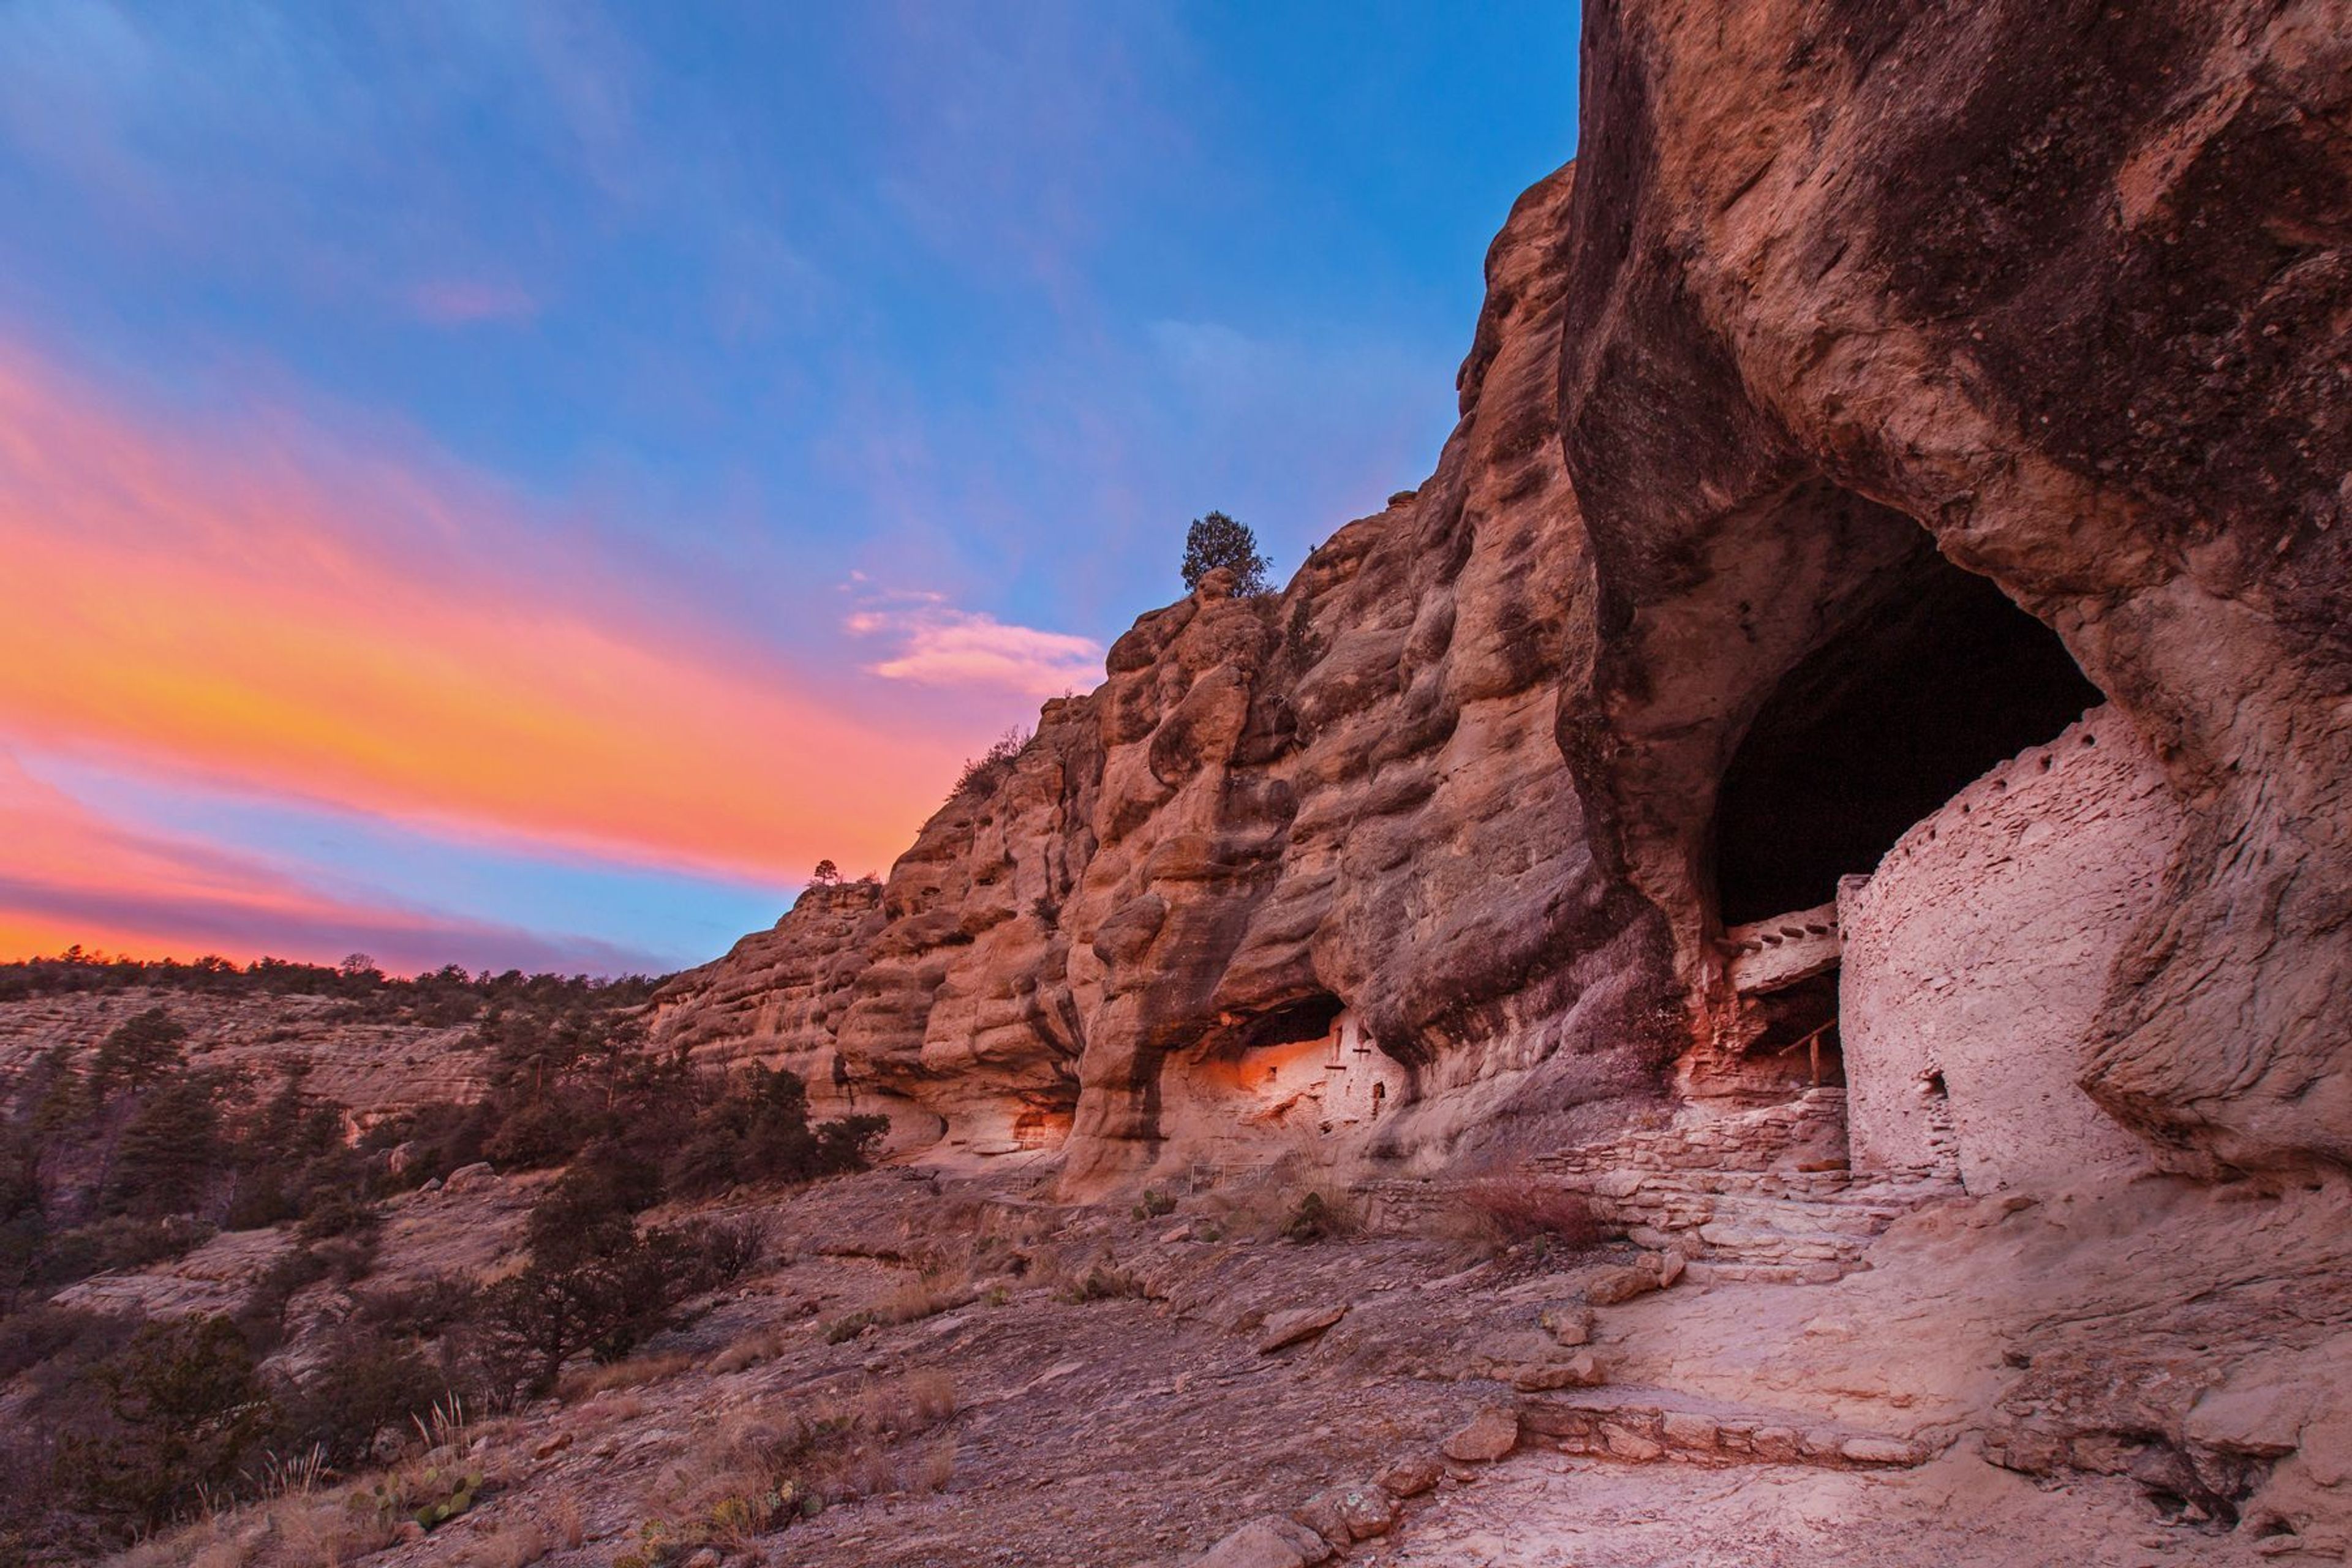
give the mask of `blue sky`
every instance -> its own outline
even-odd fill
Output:
[[[24,835],[67,811],[48,850],[0,848],[0,942],[79,929],[69,863],[98,832],[146,856],[239,857],[295,889],[279,951],[311,955],[366,910],[396,910],[415,944],[479,965],[517,946],[594,967],[694,963],[782,908],[815,852],[886,863],[968,754],[1087,672],[1132,616],[1171,597],[1185,521],[1217,507],[1251,522],[1284,573],[1337,525],[1425,476],[1453,417],[1452,374],[1470,337],[1485,248],[1515,195],[1573,151],[1575,16],[1570,5],[116,5],[26,0],[0,10],[0,370],[11,378],[0,519],[33,565],[0,599],[47,618],[0,710]],[[116,900],[91,941],[201,948],[208,930],[180,900],[144,928]],[[352,626],[344,712],[289,668]],[[458,671],[447,725],[399,669]],[[575,646],[551,699],[537,650]],[[93,664],[105,669],[86,701],[56,695]],[[873,784],[853,802],[825,785],[845,773]]]

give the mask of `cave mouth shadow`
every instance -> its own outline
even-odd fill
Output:
[[[1719,924],[1738,925],[1829,902],[1844,875],[1871,873],[1901,836],[1997,763],[2053,738],[2104,698],[2052,628],[2012,603],[1995,584],[1927,549],[1873,605],[1782,678],[1751,722],[1718,786],[1712,849]]]

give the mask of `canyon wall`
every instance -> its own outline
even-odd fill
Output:
[[[2075,662],[2153,745],[2192,826],[2168,861],[2163,898],[2129,931],[2096,1022],[2089,1092],[2190,1170],[2352,1158],[2352,626],[2344,615],[2352,489],[2352,8],[2336,0],[2277,3],[2018,1],[1923,8],[1892,0],[1769,0],[1723,10],[1651,0],[1598,0],[1587,8],[1580,171],[1565,252],[1564,445],[1596,564],[1597,662],[1569,700],[1570,760],[1632,878],[1670,919],[1681,973],[1701,993],[1712,986],[1709,816],[1749,728],[1801,672],[1818,682],[1823,656],[1862,665],[1881,645],[1871,626],[1932,545],[2054,629]]]
[[[936,1159],[1054,1153],[1080,1193],[1179,1162],[1306,1157],[1405,1173],[1605,1141],[1673,1097],[1736,1113],[1836,1087],[1840,887],[2004,760],[2050,743],[2084,712],[2148,758],[2155,891],[2105,902],[2078,975],[2083,1015],[2021,1044],[2096,1144],[2200,1174],[2352,1161],[2352,640],[2344,614],[2352,456],[2350,15],[2340,1],[1917,8],[1875,0],[1773,0],[1721,13],[1649,0],[1600,0],[1586,15],[1581,158],[1522,197],[1487,258],[1488,296],[1459,379],[1461,419],[1429,483],[1333,534],[1279,594],[1236,598],[1217,577],[1118,639],[1099,689],[1047,705],[1027,749],[945,805],[881,886],[824,889],[659,998],[658,1027],[715,1060],[776,1059],[806,1075],[825,1109],[882,1110]],[[1857,1081],[1910,1060],[1921,1029],[1972,1026],[1916,997],[1880,1000]],[[1995,912],[1969,932],[1993,967],[2039,939]],[[2044,1172],[2045,1149],[2001,1156]]]
[[[1488,297],[1459,379],[1460,422],[1428,483],[1332,535],[1278,595],[1236,598],[1215,574],[1191,598],[1144,616],[1109,651],[1106,683],[1087,696],[1049,703],[1020,758],[941,809],[880,889],[813,889],[778,927],[676,983],[661,1003],[661,1026],[720,1059],[749,1054],[791,1063],[839,1106],[888,1110],[946,1152],[1067,1145],[1079,1184],[1197,1152],[1169,1131],[1204,1123],[1187,1102],[1213,1099],[1220,1119],[1245,1101],[1271,1147],[1317,1149],[1325,1119],[1294,1094],[1275,1057],[1307,1045],[1350,1062],[1360,1046],[1386,1061],[1381,1105],[1329,1147],[1436,1160],[1462,1135],[1549,1141],[1612,1125],[1628,1100],[1654,1097],[1680,1033],[1662,923],[1646,904],[1594,862],[1554,736],[1563,677],[1591,643],[1590,573],[1557,438],[1561,258],[1573,175],[1563,170],[1521,198],[1488,257]]]

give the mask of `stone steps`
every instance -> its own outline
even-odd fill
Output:
[[[1799,1169],[1808,1152],[1843,1146],[1845,1091],[1824,1086],[1774,1105],[1740,1109],[1686,1108],[1667,1126],[1638,1130],[1608,1142],[1538,1157],[1534,1167],[1588,1196],[1598,1215],[1645,1247],[1676,1247],[1693,1262],[1696,1278],[1785,1282],[1824,1282],[1849,1272],[1875,1237],[1906,1213],[1958,1190],[1950,1178],[1925,1173],[1895,1173],[1858,1177],[1846,1169]]]
[[[1805,1414],[1737,1405],[1664,1388],[1618,1385],[1529,1397],[1519,1409],[1523,1432],[1550,1439],[1560,1451],[1643,1464],[1666,1459],[1708,1464],[1792,1464],[1846,1469],[1911,1468],[1933,1457],[1926,1444],[1831,1423]]]

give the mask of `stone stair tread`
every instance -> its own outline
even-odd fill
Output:
[[[1597,1387],[1559,1391],[1528,1397],[1524,1406],[1574,1410],[1601,1416],[1628,1409],[1673,1411],[1705,1415],[1720,1421],[1765,1426],[1835,1429],[1849,1436],[1872,1435],[1816,1414],[1726,1400],[1658,1385],[1607,1384]]]
[[[1663,1387],[1638,1385],[1612,1385],[1529,1398],[1521,1406],[1523,1425],[1558,1441],[1564,1451],[1643,1463],[1672,1456],[1704,1463],[1790,1463],[1838,1468],[1908,1468],[1927,1461],[1927,1446],[1806,1413],[1737,1403]]]

